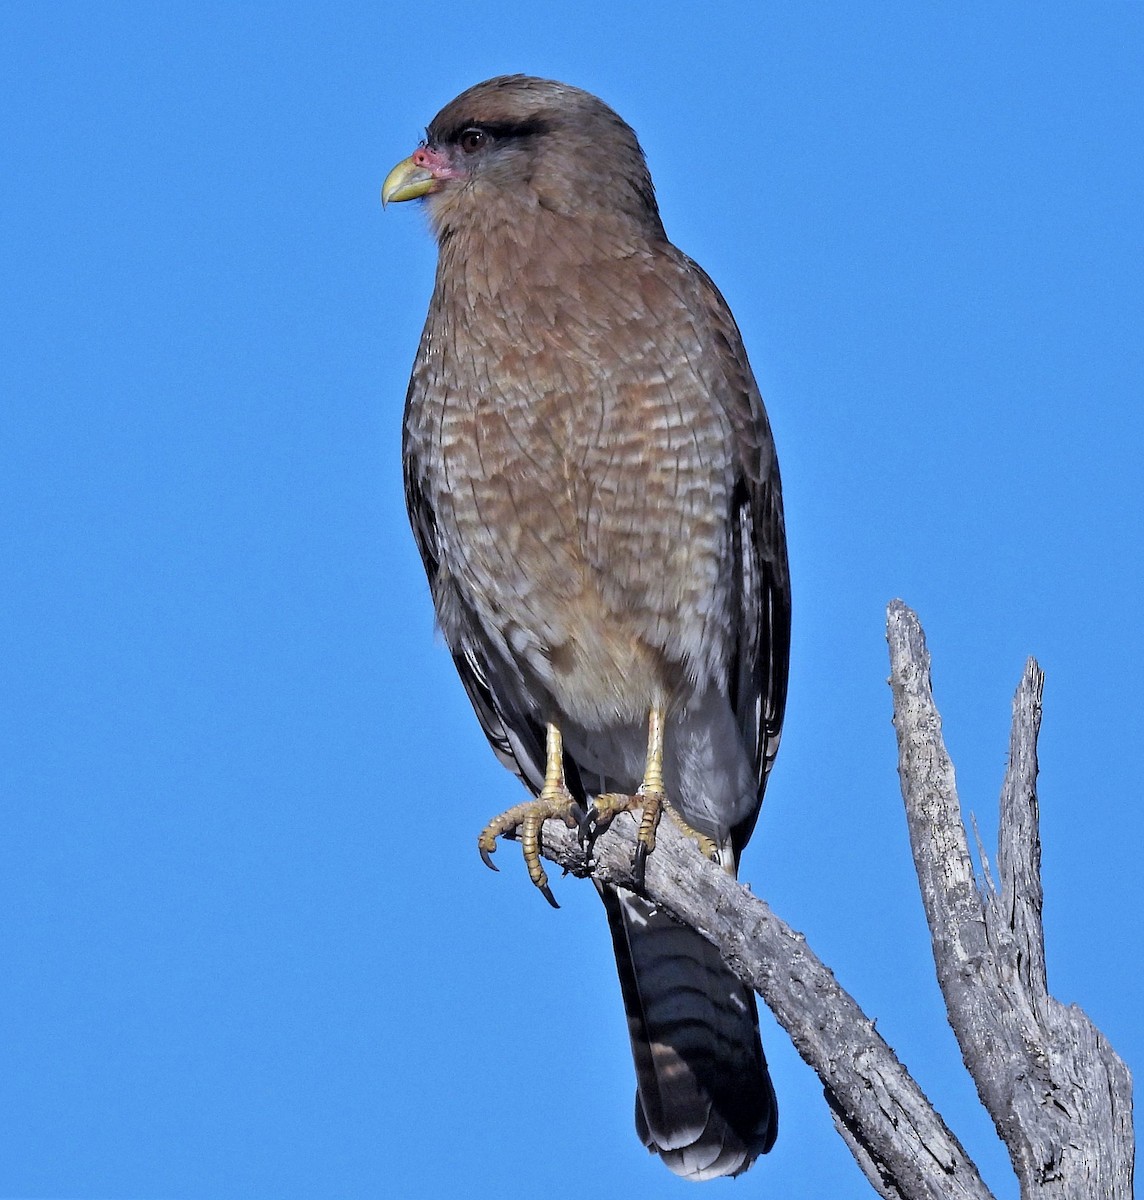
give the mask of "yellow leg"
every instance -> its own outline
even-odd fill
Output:
[[[637,838],[637,848],[635,864],[638,880],[642,883],[647,855],[655,849],[656,832],[666,801],[663,773],[664,733],[664,714],[661,708],[652,708],[649,715],[649,728],[644,777],[639,789],[643,811]]]
[[[550,801],[557,798],[566,798],[569,794],[565,784],[562,735],[556,725],[549,722],[546,726],[546,766],[545,779],[539,799],[543,801]]]
[[[663,812],[667,811],[683,832],[696,841],[702,853],[711,860],[717,858],[717,849],[713,840],[690,827],[666,799],[663,771],[665,714],[663,708],[651,708],[649,715],[647,750],[643,780],[636,794],[631,796],[611,793],[598,796],[589,818],[597,826],[604,827],[620,812],[641,809],[635,864],[636,881],[642,884],[648,854],[655,850],[657,828]]]
[[[570,829],[578,826],[576,803],[566,787],[563,766],[563,747],[561,733],[553,723],[546,726],[546,755],[545,778],[540,795],[536,799],[514,806],[488,823],[478,838],[478,845],[482,859],[492,870],[498,870],[490,857],[495,852],[497,838],[519,828],[522,851],[532,881],[553,907],[559,907],[548,885],[548,878],[540,862],[540,831],[544,821],[550,818],[562,819]]]

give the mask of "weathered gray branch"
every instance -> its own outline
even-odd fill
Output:
[[[715,943],[737,974],[763,997],[790,1034],[798,1050],[824,1082],[835,1119],[878,1191],[885,1197],[985,1200],[991,1196],[967,1155],[860,1008],[806,944],[805,939],[774,915],[768,905],[703,857],[670,820],[660,825],[656,850],[648,859],[643,892]],[[590,874],[602,882],[633,888],[636,821],[624,813],[594,844]],[[573,873],[587,874],[585,859],[574,833],[551,821],[544,826],[542,841],[545,855]]]
[[[875,1172],[883,1197],[985,1199],[991,1197],[972,1162],[863,1012],[806,944],[805,938],[780,920],[764,902],[700,855],[695,845],[668,819],[661,823],[655,852],[647,858],[644,894],[699,931],[718,947],[735,972],[761,995],[792,1038],[800,1054],[823,1079],[832,1108],[847,1130],[847,1140],[862,1145]],[[624,813],[595,842],[590,873],[601,882],[633,888],[636,821]],[[575,874],[586,874],[585,859],[575,834],[552,820],[544,825],[542,841],[545,855]]]
[[[965,1060],[1011,1154],[1025,1200],[1126,1200],[1131,1194],[1132,1147],[1130,1078],[1122,1063],[1079,1009],[1060,1006],[1045,990],[1035,784],[1041,674],[1031,663],[1017,694],[1009,767],[1002,796],[1001,891],[982,896],[975,881],[954,784],[929,686],[929,661],[917,617],[896,601],[889,614],[893,690],[904,798],[941,983]],[[647,865],[644,894],[709,939],[741,978],[763,997],[825,1087],[836,1125],[875,1190],[888,1200],[986,1200],[991,1197],[973,1163],[864,1013],[804,941],[760,900],[703,857],[671,821],[663,822]],[[569,871],[620,886],[634,887],[635,821],[625,814],[595,840],[589,860],[573,832],[550,820],[542,831],[543,854]]]
[[[1000,891],[987,879],[980,887],[974,875],[951,764],[945,749],[930,683],[930,659],[918,619],[898,600],[889,607],[888,630],[900,773],[912,846],[942,991],[963,1058],[1010,1154],[1024,1198],[1043,1200],[1127,1200],[1132,1194],[1133,1135],[1130,1073],[1080,1008],[1061,1004],[1048,994],[1041,915],[1042,901],[1036,780],[1043,672],[1030,659],[1014,700],[1009,760],[1001,796],[998,864]]]

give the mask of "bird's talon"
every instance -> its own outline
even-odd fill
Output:
[[[478,838],[478,846],[482,861],[493,870],[498,870],[491,857],[496,848],[497,839],[504,836],[518,836],[531,881],[554,907],[559,907],[551,893],[547,876],[541,864],[540,846],[542,825],[546,819],[560,819],[570,828],[578,828],[581,811],[565,787],[555,786],[544,790],[538,798],[515,806],[491,820]]]
[[[633,877],[637,887],[642,890],[644,886],[646,874],[646,865],[649,849],[646,843],[640,842],[637,846],[633,864]]]
[[[578,843],[581,849],[585,849],[595,837],[599,816],[598,810],[594,804],[583,812],[576,828]]]

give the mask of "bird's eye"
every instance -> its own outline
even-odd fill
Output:
[[[470,127],[461,133],[458,140],[461,148],[466,154],[471,154],[484,146],[489,141],[489,136],[486,131],[478,127]]]

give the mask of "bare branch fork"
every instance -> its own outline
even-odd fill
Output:
[[[1043,674],[1030,659],[1015,698],[1008,767],[1002,789],[998,863],[999,885],[977,882],[930,682],[930,662],[922,628],[913,612],[896,600],[888,612],[891,678],[903,798],[941,989],[966,1065],[1009,1153],[1025,1200],[1131,1200],[1133,1144],[1130,1073],[1079,1007],[1061,1005],[1047,992],[1041,914],[1040,848],[1035,783]],[[769,906],[704,858],[670,820],[659,827],[656,852],[647,859],[643,893],[712,941],[738,976],[761,995],[823,1083],[837,1127],[875,1190],[888,1200],[991,1198],[973,1162],[863,1012],[806,944]],[[595,840],[589,862],[574,833],[551,821],[543,828],[542,853],[568,871],[632,888],[636,822],[625,813]]]

